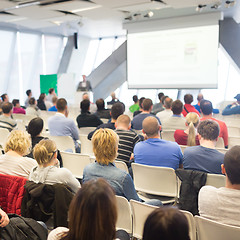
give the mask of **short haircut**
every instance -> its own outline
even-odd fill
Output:
[[[67,103],[66,99],[62,98],[58,99],[57,102],[56,107],[58,111],[64,111],[67,105]]]
[[[197,97],[197,99],[199,102],[204,99],[203,94],[201,93],[199,93]]]
[[[27,132],[18,130],[13,130],[9,135],[6,142],[4,150],[5,152],[6,153],[11,150],[16,152],[22,156],[23,156],[29,153],[30,151],[31,145],[31,141],[30,136]]]
[[[26,94],[28,97],[31,93],[31,90],[29,88],[26,92]]]
[[[7,93],[5,93],[1,95],[2,101],[4,101],[6,99]]]
[[[100,128],[93,135],[92,139],[93,151],[96,158],[96,161],[101,164],[105,164],[108,165],[109,163],[114,161],[117,156],[118,147],[119,139],[118,135],[112,130],[107,128],[104,129]]]
[[[88,112],[90,105],[90,101],[86,99],[84,100],[82,100],[80,104],[81,112],[84,112],[82,113],[87,112]]]
[[[184,96],[184,100],[185,104],[191,104],[193,101],[193,95],[191,94],[187,94]]]
[[[133,96],[133,100],[136,104],[138,101],[138,96],[136,95]]]
[[[152,100],[148,98],[144,99],[144,100],[142,104],[144,112],[145,111],[150,111],[151,108],[153,104]]]
[[[173,101],[171,98],[167,97],[164,101],[164,106],[167,108],[165,109],[170,109]]]
[[[55,153],[56,151],[57,153],[57,148],[55,142],[49,139],[43,139],[37,144],[35,146],[33,150],[33,156],[35,160],[36,160],[39,165],[44,165],[42,164],[48,163],[52,160]]]
[[[51,88],[48,90],[49,94],[51,94],[54,90],[54,88]]]
[[[180,115],[183,110],[183,104],[180,100],[177,100],[173,101],[171,109],[173,113],[173,114],[177,115]]]
[[[158,98],[161,102],[161,98],[165,95],[163,94],[165,93],[162,92],[158,93]]]
[[[8,102],[6,102],[2,104],[2,109],[3,113],[8,114],[9,114],[13,107],[12,103]]]
[[[52,103],[55,104],[56,104],[56,103],[58,99],[58,97],[54,96],[52,98]]]
[[[41,93],[39,97],[39,100],[45,100],[43,99],[47,96],[46,95],[45,93]]]
[[[129,116],[124,114],[120,115],[117,119],[117,125],[125,125],[123,126],[128,127],[131,122],[131,120]]]
[[[118,103],[114,103],[112,106],[111,111],[111,115],[112,119],[116,120],[119,116],[123,114],[125,110],[125,105],[121,102],[116,102]]]
[[[240,184],[240,149],[240,145],[236,145],[226,152],[224,158],[224,165],[226,172],[228,178],[232,185],[233,184]]]
[[[142,104],[145,99],[145,97],[141,97],[139,100],[139,104],[140,108],[143,108]]]
[[[28,102],[30,106],[31,105],[35,105],[35,104],[36,101],[34,97],[31,97]]]
[[[19,104],[19,99],[13,99],[12,103],[14,107],[18,104]]]
[[[142,123],[142,127],[144,132],[145,132],[148,137],[152,137],[156,136],[159,132],[159,124],[158,120],[154,117],[148,116],[150,117],[145,118]]]
[[[205,99],[201,100],[200,105],[200,110],[202,111],[203,115],[208,115],[212,114],[213,110],[213,107],[211,101],[207,100],[203,100]]]
[[[189,230],[188,221],[185,215],[176,208],[170,207],[160,207],[162,208],[158,208],[151,213],[146,220],[144,225],[143,238],[141,239],[146,240],[160,239],[163,240],[190,240],[189,234]]]
[[[203,121],[202,120],[198,126],[197,130],[198,132],[201,136],[203,138],[206,140],[214,141],[215,140],[218,138],[219,134],[220,131],[219,126],[217,122],[209,119],[206,120]]]
[[[35,117],[37,118],[33,118],[29,123],[27,127],[27,129],[28,133],[32,136],[30,137],[33,138],[39,135],[43,129],[44,124],[43,119],[39,118],[41,117]]]
[[[88,93],[84,92],[86,93],[83,93],[82,98],[84,101],[85,99],[89,100],[89,96]]]
[[[103,110],[105,108],[105,104],[104,99],[101,98],[96,101],[97,109],[98,110]]]

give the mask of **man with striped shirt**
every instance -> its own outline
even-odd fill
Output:
[[[0,117],[0,128],[4,128],[10,131],[12,131],[17,125],[16,121],[15,120],[11,118],[13,105],[9,102],[7,102],[2,104],[2,109],[3,113]]]
[[[136,132],[130,130],[131,126],[131,121],[128,115],[124,115],[124,114],[118,117],[116,122],[115,124],[116,130],[115,130],[119,137],[118,154],[116,161],[117,160],[124,161],[128,166],[128,167],[132,166],[130,164],[130,159],[132,152],[133,154],[133,149],[136,143],[140,141],[140,139]]]

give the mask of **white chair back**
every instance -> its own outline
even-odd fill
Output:
[[[82,179],[83,177],[83,171],[85,167],[86,166],[91,163],[90,160],[90,156],[81,154],[65,152],[61,151],[61,154],[63,163],[63,167],[64,167],[70,170],[76,178],[78,178]]]
[[[6,142],[8,136],[10,132],[6,129],[4,128],[0,128],[0,144],[2,148],[3,148]]]
[[[108,123],[109,119],[101,118],[100,120],[104,123]]]
[[[196,223],[197,229],[197,234],[198,240],[224,240],[228,239],[235,240],[239,240],[240,238],[240,227],[236,227],[224,224],[219,223],[199,216],[195,216]]]
[[[215,148],[216,150],[224,154],[228,151],[228,149],[222,148]]]
[[[185,149],[190,146],[184,145],[179,145],[181,149],[182,153],[184,153]]]
[[[58,150],[63,151],[67,151],[65,150],[69,151],[69,150],[73,152],[75,152],[75,146],[73,140],[70,136],[53,136],[49,135],[49,138],[55,142],[57,146]]]
[[[240,135],[240,127],[228,126],[228,135],[231,137],[239,137]]]
[[[176,175],[174,169],[170,168],[162,167],[158,167],[143,165],[135,163],[132,163],[133,177],[136,190],[147,194],[151,194],[159,196],[171,197],[171,200],[165,201],[161,199],[163,203],[167,203],[174,202],[177,200],[178,192],[178,183]]]
[[[79,134],[79,139],[81,143],[81,153],[84,154],[94,155],[93,150],[92,143],[89,139],[88,141],[87,135]]]
[[[130,204],[132,209],[133,219],[133,233],[132,235],[136,238],[142,239],[143,231],[145,222],[149,214],[159,207],[150,205],[133,200],[130,200]]]
[[[189,229],[189,235],[191,240],[196,240],[196,225],[195,220],[192,214],[193,213],[187,212],[189,211],[180,210],[186,217],[188,221]]]
[[[175,140],[174,136],[175,130],[164,130],[166,131],[162,131],[161,134],[163,140],[171,141],[175,142]]]
[[[204,185],[208,185],[213,186],[217,188],[224,187],[225,185],[226,179],[225,175],[217,174],[209,174],[208,172],[207,177],[206,184]]]
[[[79,129],[79,134],[84,135],[88,135],[88,134],[96,129],[96,127],[83,127]]]
[[[116,196],[117,202],[117,208],[118,216],[116,226],[117,229],[122,229],[126,231],[130,234],[132,234],[132,213],[130,204],[126,198],[121,196]]]
[[[229,148],[230,148],[236,145],[240,145],[240,136],[238,137],[230,137],[228,138],[229,144]]]
[[[223,138],[219,137],[217,143],[216,144],[216,148],[224,148],[225,147],[224,144]]]
[[[126,172],[129,173],[128,168],[125,162],[121,161],[115,160],[115,164],[117,168],[121,169]]]

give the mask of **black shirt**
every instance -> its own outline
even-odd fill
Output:
[[[107,123],[99,125],[96,129],[88,134],[88,138],[90,141],[92,137],[96,130],[100,129],[101,128],[107,128],[115,130],[115,123],[111,122],[109,123]]]
[[[83,112],[85,113],[81,113],[76,119],[78,126],[78,128],[85,127],[96,127],[103,123],[99,118],[99,117],[94,114],[92,114],[88,112]]]

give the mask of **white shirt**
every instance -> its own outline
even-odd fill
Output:
[[[157,113],[156,115],[160,120],[161,122],[165,120],[166,119],[167,119],[172,116],[173,113],[172,113],[171,109],[166,109],[162,111]]]

